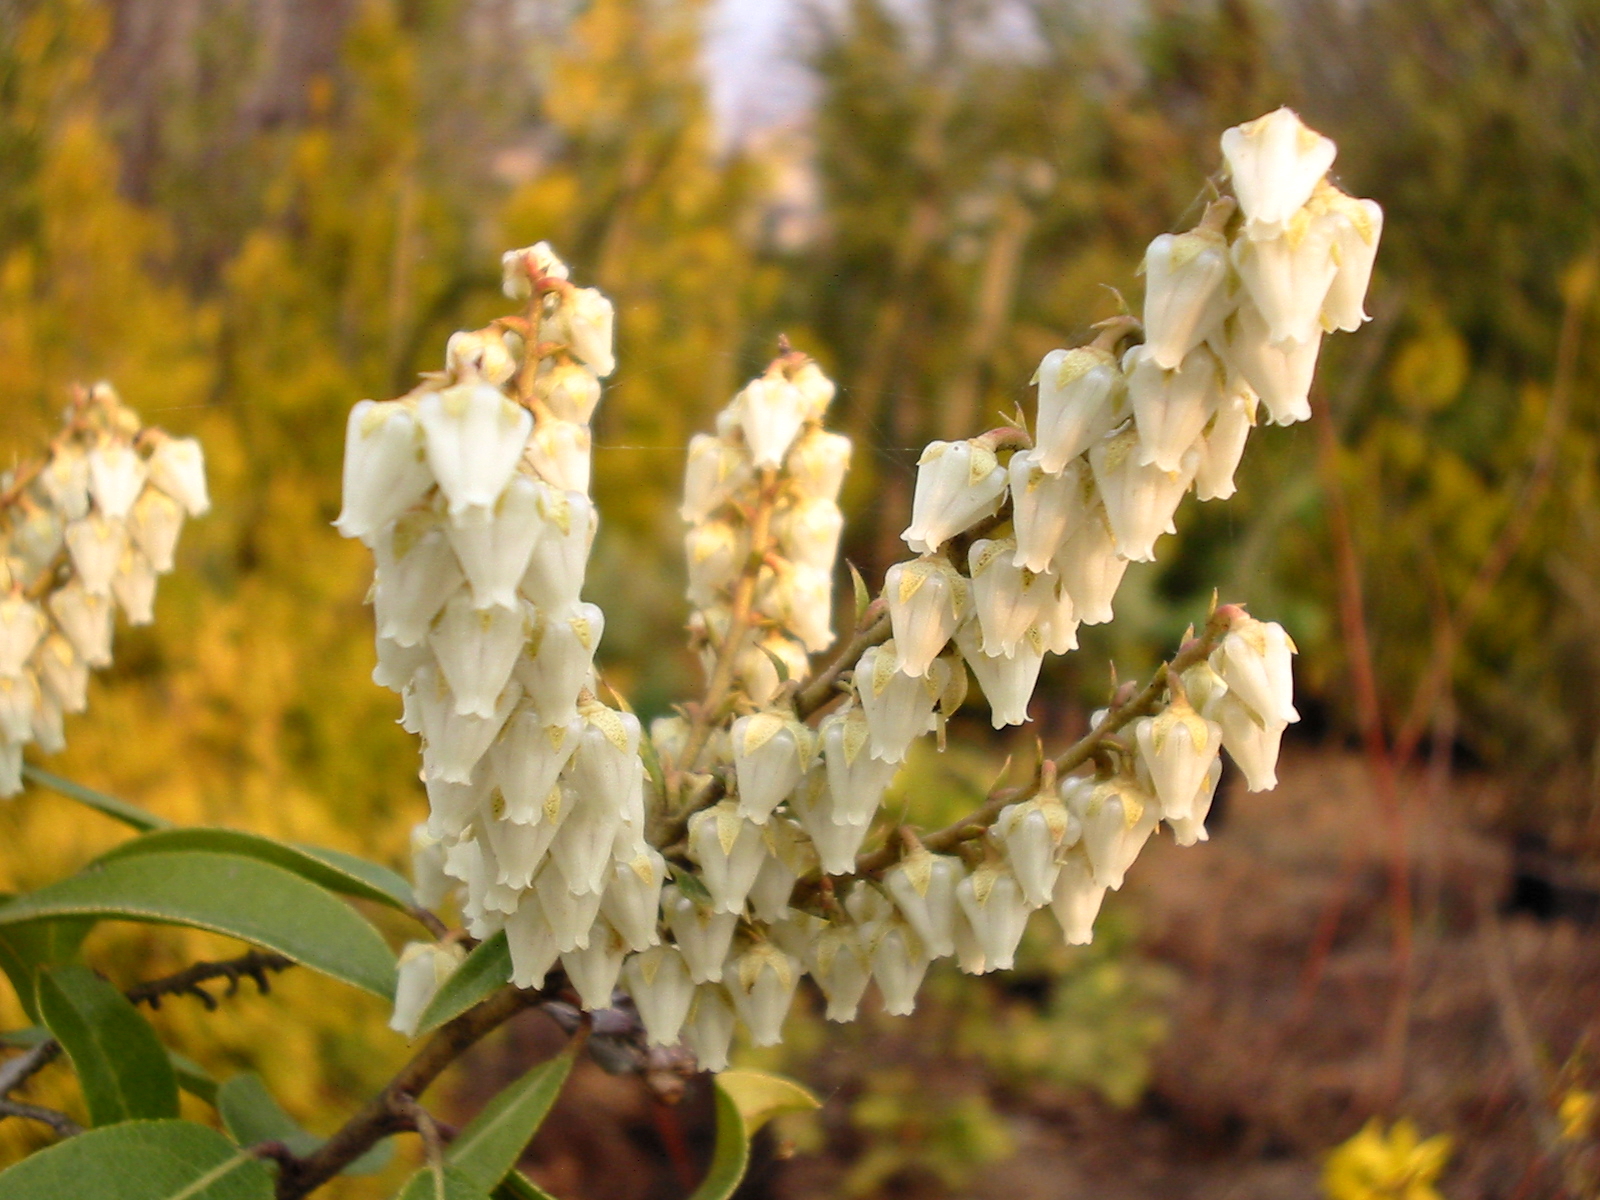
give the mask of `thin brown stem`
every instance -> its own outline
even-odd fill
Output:
[[[887,640],[892,632],[888,616],[881,616],[857,632],[854,637],[840,647],[828,664],[813,676],[796,695],[795,702],[797,716],[804,721],[826,706],[838,693],[836,685],[841,673],[854,667],[864,651]]]
[[[172,975],[136,985],[125,992],[126,997],[135,1004],[146,1003],[158,1010],[163,996],[190,995],[200,1000],[210,1012],[218,1008],[218,999],[199,985],[217,979],[228,980],[227,997],[235,994],[241,979],[248,978],[254,981],[259,992],[264,995],[270,991],[269,974],[284,971],[296,965],[295,961],[280,954],[252,951],[238,958],[214,962],[200,962]]]
[[[74,1136],[83,1132],[83,1128],[65,1114],[52,1109],[6,1098],[0,1098],[0,1117],[18,1117],[39,1122],[49,1126],[60,1137],[65,1138]]]

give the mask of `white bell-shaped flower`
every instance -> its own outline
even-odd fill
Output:
[[[120,523],[128,516],[147,479],[148,467],[131,446],[119,440],[104,438],[88,454],[88,488],[99,514],[107,519]]]
[[[529,900],[518,907],[504,922],[512,965],[511,982],[518,987],[534,989],[541,987],[550,969],[555,965],[560,953],[555,935],[546,919],[541,906]]]
[[[44,754],[54,754],[62,752],[66,747],[63,712],[58,702],[40,686],[37,691],[38,699],[32,715],[31,730],[33,740]]]
[[[1072,596],[1058,576],[1053,589],[1053,598],[1044,608],[1037,627],[1045,651],[1050,654],[1063,655],[1078,648],[1077,630],[1080,624]]]
[[[1231,307],[1226,286],[1230,263],[1227,240],[1219,230],[1204,225],[1185,233],[1160,235],[1151,242],[1145,257],[1146,292],[1143,313],[1146,353],[1155,365],[1171,371],[1220,324]]]
[[[1212,806],[1222,770],[1221,762],[1219,757],[1213,759],[1205,777],[1198,787],[1187,817],[1177,818],[1167,817],[1176,845],[1188,847],[1209,839],[1204,823]]]
[[[107,519],[97,511],[66,526],[65,539],[78,580],[87,593],[97,596],[110,595],[112,577],[116,572],[128,540],[125,523],[120,519]]]
[[[35,603],[26,599],[17,591],[0,598],[0,676],[15,677],[22,675],[26,663],[49,629],[49,624],[44,614]]]
[[[662,889],[662,913],[687,966],[691,980],[696,983],[722,982],[723,967],[738,919],[737,913],[716,911],[709,906],[701,905],[682,893],[675,885],[669,884]]]
[[[1269,342],[1275,346],[1312,341],[1320,336],[1323,305],[1338,268],[1334,250],[1335,229],[1330,223],[1313,218],[1309,210],[1301,210],[1290,220],[1281,235],[1267,240],[1239,239],[1232,248],[1233,262],[1246,292],[1266,322]]]
[[[613,351],[614,309],[611,301],[595,288],[574,288],[564,296],[554,318],[545,322],[540,334],[542,340],[565,342],[575,358],[603,378],[610,375],[616,367]]]
[[[965,874],[961,861],[953,856],[935,855],[919,845],[884,875],[884,884],[904,919],[916,933],[930,958],[945,958],[955,952],[954,925],[957,906],[956,887]]]
[[[574,491],[563,491],[539,484],[538,510],[544,522],[542,535],[535,541],[521,585],[524,594],[545,612],[560,612],[577,602],[584,580],[588,556],[598,525],[598,516],[588,495]]]
[[[65,713],[82,713],[87,707],[88,664],[75,650],[71,642],[60,633],[50,632],[40,642],[32,658],[32,664],[38,675],[43,690],[51,695]],[[16,673],[0,671],[0,675]]]
[[[702,878],[716,912],[735,914],[743,912],[745,901],[767,854],[767,849],[760,826],[740,815],[740,806],[736,801],[725,800],[690,817],[687,839],[691,855],[700,868]]]
[[[1275,424],[1286,425],[1309,419],[1309,393],[1321,342],[1320,330],[1307,341],[1286,343],[1280,347],[1270,343],[1266,321],[1252,303],[1244,302],[1224,324],[1220,349],[1229,366],[1256,392]]]
[[[877,758],[867,752],[870,732],[865,713],[853,705],[842,711],[831,714],[822,721],[818,734],[825,765],[833,820],[865,828],[873,819],[884,794],[899,769],[898,764]]]
[[[795,637],[808,652],[818,653],[827,649],[833,642],[832,615],[833,581],[831,571],[800,564],[778,562],[776,568],[763,571],[762,583],[758,585],[757,608],[764,615],[771,617]]]
[[[564,952],[588,947],[602,897],[601,892],[594,890],[575,891],[573,880],[566,870],[567,858],[554,852],[546,861],[533,883],[533,897],[523,896],[523,907],[532,901],[540,907],[553,934],[559,951]],[[570,820],[563,828],[572,828]]]
[[[956,890],[958,903],[981,950],[985,971],[1008,970],[1013,967],[1015,952],[1025,929],[1030,910],[1017,882],[1006,867],[998,861],[986,861],[958,883]]]
[[[50,613],[80,659],[90,667],[110,666],[114,613],[111,597],[91,594],[75,580],[52,592],[47,602]]]
[[[1008,477],[992,450],[978,440],[953,442],[931,441],[919,457],[911,524],[901,535],[911,549],[918,554],[933,554],[951,537],[998,510],[1006,492]]]
[[[428,910],[436,910],[454,889],[454,883],[444,870],[447,846],[429,833],[426,821],[413,826],[410,837],[411,857],[411,872],[414,896],[421,907]]]
[[[1104,883],[1097,883],[1087,855],[1080,849],[1065,855],[1056,879],[1051,901],[1052,912],[1061,929],[1066,945],[1087,945],[1092,942],[1094,922],[1100,910],[1107,888]]]
[[[751,380],[735,400],[740,427],[756,468],[778,468],[782,465],[807,416],[807,398],[800,390],[780,375],[770,375]]]
[[[388,1027],[410,1039],[415,1037],[421,1016],[441,985],[451,975],[464,959],[466,950],[459,944],[441,945],[434,943],[410,942],[403,948],[397,963],[397,980],[393,1012]]]
[[[516,608],[475,608],[470,592],[462,588],[445,605],[429,633],[428,643],[454,696],[457,714],[485,718],[491,716],[520,656],[527,633],[538,617],[531,605],[521,601]]]
[[[0,742],[25,743],[32,740],[35,717],[41,698],[38,683],[32,672],[15,677],[0,677]]]
[[[176,438],[168,436],[158,439],[147,461],[149,482],[180,504],[188,516],[198,517],[209,511],[210,503],[201,444],[196,438]]]
[[[482,381],[495,386],[504,385],[516,373],[517,363],[502,334],[496,329],[475,331],[456,331],[447,340],[445,358],[447,371],[457,382]]]
[[[860,1001],[871,978],[871,960],[858,928],[848,923],[829,923],[816,938],[809,955],[810,972],[827,1000],[825,1016],[828,1021],[849,1022],[855,1020]]]
[[[749,556],[748,530],[729,521],[709,520],[693,526],[684,537],[688,576],[687,600],[697,608],[706,608],[719,600],[739,575]]]
[[[532,428],[532,415],[506,398],[497,388],[481,383],[464,383],[445,390],[428,394],[417,402],[416,418],[423,430],[427,464],[447,500],[451,519],[459,518],[473,508],[491,508],[512,476]]]
[[[1012,565],[1040,574],[1050,570],[1050,562],[1073,528],[1083,519],[1084,509],[1092,483],[1080,459],[1073,459],[1054,475],[1042,469],[1040,450],[1014,453],[1008,467],[1016,549]]]
[[[694,998],[696,989],[682,955],[674,945],[658,945],[629,957],[622,968],[623,981],[636,1006],[645,1029],[647,1044],[659,1046],[675,1045]]]
[[[541,613],[529,637],[525,653],[515,666],[515,674],[544,721],[549,724],[563,724],[577,711],[577,695],[590,678],[594,655],[603,632],[604,618],[600,608],[591,604],[576,604],[563,613]]]
[[[397,693],[403,693],[410,683],[413,675],[420,666],[435,662],[432,653],[424,642],[409,647],[403,646],[391,639],[380,636],[376,640],[377,661],[371,676],[373,683]]]
[[[819,423],[825,419],[827,410],[837,391],[835,383],[824,374],[816,362],[806,361],[790,373],[790,380],[805,398],[805,412],[807,421]]]
[[[701,433],[691,437],[685,474],[684,501],[679,511],[683,521],[697,525],[726,502],[753,475],[749,457],[742,448],[713,435]]]
[[[1154,465],[1141,465],[1138,460],[1138,431],[1132,426],[1095,444],[1089,452],[1089,459],[1119,555],[1131,561],[1154,561],[1154,542],[1164,533],[1176,532],[1171,519],[1198,465],[1199,451],[1193,448],[1184,455],[1185,471],[1169,473]]]
[[[1134,725],[1135,741],[1165,819],[1171,821],[1189,819],[1196,794],[1220,751],[1222,732],[1220,726],[1197,713],[1184,694],[1175,693],[1169,705],[1155,716],[1140,718]]]
[[[517,587],[527,568],[534,546],[546,529],[540,506],[541,491],[532,479],[515,473],[491,510],[475,510],[444,527],[450,545],[471,588],[473,606],[481,609],[495,606],[507,609],[517,608]]]
[[[538,478],[557,489],[587,494],[590,488],[592,457],[592,439],[588,425],[550,418],[539,422],[527,444],[524,460]]]
[[[126,522],[127,531],[132,541],[142,552],[156,573],[166,573],[172,569],[175,549],[184,519],[184,510],[181,504],[158,488],[146,487],[135,503]]]
[[[970,608],[971,585],[946,558],[931,555],[890,567],[886,574],[883,593],[888,609],[894,641],[899,653],[898,670],[905,675],[921,678],[942,651]]]
[[[601,911],[631,951],[643,951],[658,944],[657,922],[661,892],[667,873],[666,860],[652,847],[648,847],[628,861],[614,860],[601,905]]]
[[[1030,628],[1017,643],[1011,655],[990,655],[982,649],[980,632],[976,622],[969,621],[956,632],[956,644],[966,662],[971,668],[990,706],[992,727],[998,729],[1030,720],[1027,710],[1041,669],[1044,651],[1043,636],[1037,627]]]
[[[489,716],[461,714],[444,674],[437,666],[430,664],[419,668],[414,675],[410,691],[418,706],[424,743],[424,763],[428,776],[456,783],[470,783],[473,768],[483,756],[521,697],[522,689],[514,680],[506,684]]]
[[[780,816],[771,820],[763,827],[762,832],[767,851],[748,898],[750,906],[759,920],[771,923],[785,919],[790,913],[789,903],[795,883],[800,877],[817,869],[820,860],[809,837],[798,823]]]
[[[773,521],[781,553],[795,563],[829,573],[834,567],[843,526],[843,518],[837,505],[830,499],[815,498],[801,500],[781,512]]]
[[[64,543],[64,520],[54,509],[45,504],[34,504],[25,493],[12,513],[7,552],[14,559],[10,571],[13,579],[41,574],[50,566]],[[162,494],[148,487],[143,495]],[[18,570],[16,564],[19,560],[22,570]]]
[[[856,856],[869,831],[868,823],[855,824],[846,819],[832,796],[826,769],[816,765],[790,796],[791,808],[812,842],[820,861],[822,871],[829,875],[850,875],[854,873]]]
[[[494,783],[505,797],[507,821],[532,824],[543,820],[543,806],[563,770],[571,759],[584,727],[583,719],[575,715],[566,722],[554,724],[547,723],[534,705],[524,700],[508,720],[487,754]]]
[[[982,633],[982,644],[985,654],[1008,656],[1016,652],[1018,644],[1037,623],[1053,598],[1054,578],[1014,565],[1016,542],[1010,538],[994,540],[981,539],[972,543],[968,555],[975,616]]]
[[[424,497],[435,481],[426,458],[421,426],[417,422],[412,404],[400,401],[380,402],[365,399],[354,406],[348,418],[343,469],[343,508],[335,524],[342,536],[367,540]]]
[[[1184,454],[1196,444],[1221,397],[1222,365],[1211,351],[1203,345],[1190,350],[1175,370],[1162,369],[1142,346],[1133,348],[1124,361],[1138,438],[1137,460],[1142,465],[1153,465],[1168,473],[1182,472]]]
[[[1240,612],[1210,657],[1210,663],[1232,692],[1267,722],[1292,723],[1300,719],[1293,705],[1292,655],[1296,652],[1295,644],[1277,622],[1262,622]]]
[[[1083,848],[1088,857],[1096,881],[1114,890],[1121,888],[1125,875],[1159,820],[1158,804],[1130,777],[1118,776],[1073,789],[1065,797],[1071,809],[1081,822]]]
[[[528,299],[532,293],[530,270],[541,276],[562,280],[568,279],[568,267],[553,251],[547,242],[541,241],[530,247],[509,251],[502,255],[502,287],[504,295],[510,299]]]
[[[449,598],[466,582],[442,522],[432,510],[420,509],[406,514],[376,536],[372,546],[377,563],[376,583],[372,596],[378,636],[409,648],[425,641],[432,621]]]
[[[130,625],[138,626],[153,624],[153,601],[157,583],[156,573],[144,555],[134,547],[129,546],[123,551],[111,583],[112,594],[124,613]]]
[[[737,1015],[727,991],[720,983],[704,983],[696,989],[690,1012],[682,1032],[682,1040],[694,1054],[701,1071],[721,1072],[728,1067],[728,1053],[737,1022]]]
[[[1043,794],[1002,809],[993,827],[993,834],[1005,849],[1006,859],[1028,905],[1034,909],[1050,903],[1058,868],[1058,852],[1077,841],[1081,833],[1080,823],[1054,795]]]
[[[775,712],[758,712],[738,718],[732,725],[731,736],[738,795],[737,813],[757,825],[765,824],[770,814],[801,780],[816,755],[815,738],[810,729],[790,716]]]
[[[869,751],[872,756],[891,763],[903,762],[912,742],[936,728],[934,707],[949,681],[950,666],[942,659],[936,659],[921,678],[908,676],[897,670],[898,652],[894,639],[866,650],[858,661],[854,673],[855,685],[869,729]]]
[[[889,1015],[909,1016],[914,1010],[916,998],[931,958],[920,939],[908,923],[891,919],[878,926],[872,939],[871,956],[873,972],[883,1000],[884,1010]]]
[[[424,782],[430,810],[427,825],[429,835],[444,842],[466,835],[473,821],[478,817],[489,797],[490,782],[487,770],[479,763],[465,782],[448,781],[437,774],[424,773]]]
[[[1368,317],[1364,310],[1364,303],[1381,234],[1383,219],[1382,208],[1373,200],[1352,198],[1327,184],[1317,190],[1311,206],[1332,229],[1334,258],[1338,268],[1324,301],[1321,317],[1324,328],[1354,332]]]
[[[481,765],[478,772],[485,781],[478,814],[480,840],[486,841],[492,850],[498,869],[495,882],[520,891],[530,887],[547,858],[564,817],[575,807],[575,796],[558,786],[552,786],[540,815],[548,813],[548,818],[532,823],[518,823],[507,819],[505,797]]]
[[[1249,435],[1254,426],[1258,400],[1254,391],[1241,379],[1231,379],[1200,444],[1200,460],[1195,479],[1196,496],[1201,501],[1230,498],[1236,490],[1234,477]]]
[[[1112,601],[1128,566],[1128,560],[1119,555],[1103,507],[1096,500],[1059,550],[1052,564],[1073,604],[1075,619],[1085,625],[1106,623],[1113,619]]]
[[[90,504],[88,459],[84,452],[74,444],[55,448],[49,461],[38,476],[38,483],[51,505],[65,522],[80,519],[88,513]]]
[[[1276,766],[1286,723],[1275,719],[1265,719],[1230,690],[1212,698],[1205,708],[1205,715],[1222,727],[1222,746],[1245,775],[1248,791],[1270,791],[1277,786]]]
[[[625,943],[602,915],[589,933],[587,947],[562,952],[561,960],[568,978],[578,993],[582,1010],[594,1011],[611,1007],[612,999],[627,951]]]
[[[778,1044],[781,1040],[782,1025],[788,1013],[801,973],[800,964],[776,946],[767,942],[756,942],[730,963],[731,970],[724,973],[724,983],[733,1000],[736,1011],[748,1029],[753,1044],[758,1047]]]
[[[589,423],[601,396],[601,386],[593,371],[575,362],[547,358],[541,365],[534,382],[534,394],[557,420],[585,425]]]
[[[1112,353],[1097,346],[1086,346],[1071,350],[1055,350],[1045,355],[1032,381],[1040,388],[1036,440],[1040,467],[1051,474],[1061,471],[1068,462],[1092,446],[1126,416],[1126,388],[1123,375]]]
[[[772,702],[782,684],[772,658],[783,663],[789,679],[804,679],[810,671],[805,647],[782,632],[774,630],[755,643],[744,648],[736,662],[736,678],[751,703],[761,706]]]
[[[1221,136],[1221,145],[1239,202],[1248,223],[1247,230],[1251,238],[1274,236],[1311,197],[1315,187],[1331,167],[1337,151],[1333,142],[1305,126],[1291,109],[1282,107],[1257,119],[1226,130]]]
[[[852,446],[849,437],[816,427],[802,432],[791,447],[787,461],[789,482],[796,492],[807,499],[836,501],[849,465]]]

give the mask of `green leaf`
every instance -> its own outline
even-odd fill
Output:
[[[864,615],[871,602],[870,593],[859,571],[852,562],[846,561],[851,578],[853,590],[856,627],[860,627]]]
[[[146,832],[174,827],[172,822],[127,802],[103,794],[30,765],[25,765],[22,772],[25,778],[94,809],[141,832]]]
[[[440,987],[419,1018],[418,1034],[429,1032],[459,1015],[507,983],[511,974],[511,959],[506,934],[502,929],[475,947]]]
[[[709,891],[696,873],[674,864],[668,864],[673,882],[685,896],[703,907],[712,907],[713,900]]]
[[[121,992],[84,965],[68,964],[42,970],[38,979],[38,1002],[42,1017],[67,1054],[78,1077],[93,1124],[99,1126],[135,1119],[158,1119],[178,1116],[177,1080],[164,1048],[150,1025]]]
[[[175,1074],[179,1088],[212,1106],[216,1107],[219,1088],[215,1080],[197,1063],[178,1052],[168,1048],[167,1055]]]
[[[377,931],[353,909],[296,874],[254,858],[197,851],[128,855],[94,864],[77,875],[0,905],[0,928],[47,918],[82,916],[190,926],[225,934],[282,954],[302,964],[380,996],[391,999],[395,982],[395,957]]]
[[[28,1017],[37,1022],[39,1018],[36,1001],[38,971],[43,968],[76,960],[82,942],[95,923],[92,919],[74,919],[42,921],[0,929],[0,966],[9,978]]]
[[[274,1177],[262,1163],[239,1150],[221,1134],[202,1125],[179,1120],[129,1122],[89,1131],[33,1154],[0,1175],[0,1197],[4,1200],[273,1200]]]
[[[574,1053],[570,1050],[529,1070],[519,1080],[500,1091],[453,1141],[446,1154],[446,1161],[464,1172],[486,1189],[492,1189],[513,1169],[555,1101],[573,1065]]]
[[[492,1200],[555,1200],[552,1196],[519,1172],[513,1169],[491,1193]]]
[[[458,1169],[447,1165],[437,1174],[429,1167],[424,1167],[412,1176],[397,1195],[395,1200],[491,1200],[489,1193],[470,1177]],[[0,1193],[0,1200],[10,1200],[4,1193]]]
[[[809,1091],[790,1080],[756,1071],[729,1070],[715,1076],[716,1137],[713,1157],[707,1175],[689,1200],[727,1200],[738,1186],[748,1166],[751,1138],[766,1121],[782,1112],[813,1110],[821,1105]]]
[[[101,857],[100,863],[142,854],[202,851],[239,855],[263,861],[292,872],[331,891],[407,910],[416,904],[409,884],[393,871],[350,855],[320,847],[298,846],[244,831],[212,827],[187,827],[154,832],[124,842]]]
[[[256,1073],[246,1072],[231,1077],[217,1089],[216,1106],[227,1130],[240,1145],[248,1147],[269,1141],[282,1141],[296,1156],[307,1157],[326,1141],[303,1129],[278,1103]],[[386,1138],[344,1169],[343,1174],[357,1175],[374,1173],[384,1168],[394,1155],[394,1142]]]

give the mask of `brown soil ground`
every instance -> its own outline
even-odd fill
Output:
[[[1508,910],[1515,872],[1509,847],[1486,833],[1501,801],[1492,782],[1403,779],[1415,936],[1409,987],[1395,946],[1390,867],[1395,836],[1373,799],[1361,758],[1342,751],[1297,750],[1287,754],[1276,792],[1252,796],[1230,779],[1210,844],[1188,851],[1154,841],[1131,874],[1126,894],[1138,913],[1138,954],[1167,966],[1179,982],[1168,1002],[1170,1026],[1142,1101],[1122,1112],[1083,1090],[991,1080],[968,1061],[952,1066],[937,1037],[894,1037],[869,1056],[900,1058],[933,1088],[985,1090],[1017,1150],[953,1190],[914,1166],[891,1177],[874,1195],[929,1198],[959,1194],[981,1200],[1298,1200],[1317,1196],[1322,1157],[1373,1114],[1410,1116],[1425,1133],[1449,1132],[1456,1147],[1440,1189],[1452,1200],[1594,1199],[1594,1142],[1553,1155],[1553,1096],[1570,1082],[1596,1087],[1595,1035],[1600,1024],[1600,927],[1557,912],[1537,917]],[[664,1200],[689,1194],[684,1182],[704,1159],[708,1111],[703,1081],[676,1111],[654,1105],[636,1078],[607,1076],[591,1065],[581,1070],[529,1154],[529,1173],[562,1200]],[[861,1142],[843,1117],[853,1078],[867,1065],[858,1053],[818,1055],[810,1082],[826,1097],[823,1149],[774,1161],[772,1141],[741,1195],[787,1200],[838,1195]],[[481,1057],[471,1090],[479,1094],[560,1045],[560,1035],[536,1014],[514,1029],[511,1043]]]

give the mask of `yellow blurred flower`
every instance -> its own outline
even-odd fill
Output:
[[[1441,1200],[1434,1184],[1448,1162],[1452,1140],[1445,1134],[1423,1140],[1411,1120],[1401,1118],[1385,1134],[1380,1119],[1372,1118],[1358,1133],[1331,1152],[1324,1167],[1322,1187],[1329,1200]]]
[[[1592,1129],[1597,1106],[1595,1093],[1574,1088],[1566,1092],[1560,1100],[1557,1111],[1561,1129],[1561,1136],[1564,1140],[1577,1141],[1589,1135]]]

